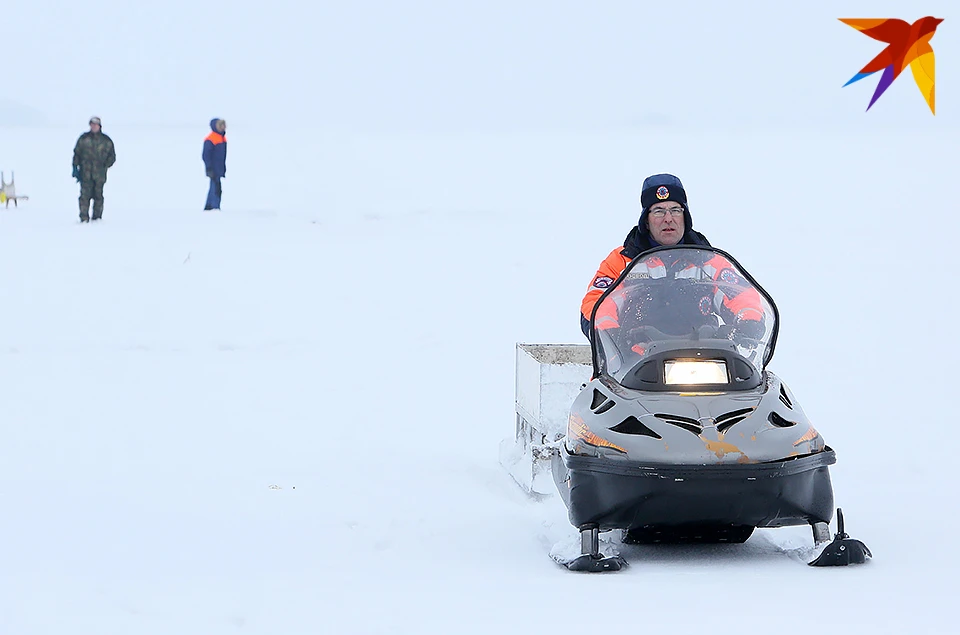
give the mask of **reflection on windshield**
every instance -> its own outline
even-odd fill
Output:
[[[631,367],[644,356],[670,349],[715,349],[734,350],[761,371],[772,354],[771,342],[775,331],[776,317],[773,305],[730,259],[708,248],[673,247],[649,252],[631,263],[619,283],[606,294],[595,310],[594,321],[601,371],[616,377],[619,370]]]

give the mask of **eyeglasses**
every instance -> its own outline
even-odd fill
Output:
[[[684,207],[673,207],[668,209],[664,209],[650,210],[649,215],[655,218],[660,219],[664,218],[664,217],[668,211],[672,217],[676,218],[682,216],[684,212]]]

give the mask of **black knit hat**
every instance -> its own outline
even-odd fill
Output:
[[[664,173],[650,176],[645,179],[642,186],[640,200],[642,211],[638,224],[641,232],[649,231],[646,222],[650,206],[658,202],[673,201],[680,203],[684,209],[685,230],[692,230],[692,218],[690,214],[685,190],[680,180],[676,176]]]

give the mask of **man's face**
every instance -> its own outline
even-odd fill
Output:
[[[650,235],[658,244],[667,246],[678,244],[682,238],[685,230],[684,221],[683,207],[680,203],[673,201],[665,201],[653,204],[650,208],[647,216]]]
[[[91,132],[97,133],[100,132],[101,128],[100,124],[95,123],[91,122],[90,127]]]
[[[216,122],[216,128],[219,133],[222,134],[224,133],[226,129],[226,125],[225,121],[221,119]]]

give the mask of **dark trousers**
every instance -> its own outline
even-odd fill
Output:
[[[204,210],[218,209],[220,208],[222,192],[221,181],[220,177],[210,177],[210,185]]]
[[[79,200],[80,218],[86,220],[88,217],[91,199],[93,203],[93,219],[98,219],[102,218],[104,200],[103,199],[103,189],[106,179],[103,175],[85,175],[81,183],[81,187]]]

